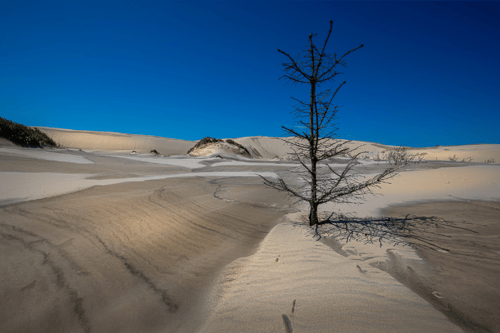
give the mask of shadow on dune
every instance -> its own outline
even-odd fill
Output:
[[[500,292],[497,287],[497,280],[500,275],[500,227],[498,220],[499,202],[434,202],[388,209],[383,213],[394,217],[380,218],[359,218],[340,215],[329,215],[326,223],[315,230],[315,236],[340,254],[346,257],[350,255],[342,249],[344,244],[350,241],[355,241],[370,244],[387,244],[412,246],[425,261],[417,261],[400,256],[397,251],[386,250],[388,259],[383,262],[371,263],[371,265],[388,273],[419,295],[448,317],[448,319],[467,332],[500,332],[500,316],[497,311],[500,307]]]
[[[250,255],[273,226],[288,211],[260,205],[265,188],[257,179],[227,179],[213,185],[210,178],[171,179],[119,184],[93,188],[61,196],[0,207],[0,282],[0,332],[34,331],[57,332],[159,332],[193,332],[203,319],[204,302],[212,280],[224,266],[240,257]],[[216,197],[216,193],[237,198],[233,203]],[[280,199],[275,196],[274,200],[279,203]]]

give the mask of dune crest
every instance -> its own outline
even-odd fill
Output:
[[[181,155],[186,153],[195,143],[191,141],[143,135],[138,135],[108,132],[81,131],[77,130],[38,127],[41,131],[45,133],[63,147],[68,148],[88,149],[93,150],[134,151],[141,153],[149,153],[154,149],[164,155]]]
[[[100,132],[38,127],[41,131],[45,133],[63,147],[68,148],[115,151],[129,153],[134,151],[138,153],[149,153],[154,150],[163,155],[186,155],[189,150],[195,146],[196,142],[184,140],[144,135],[138,135],[107,132]],[[231,156],[238,156],[267,159],[294,160],[293,150],[282,138],[259,136],[251,137],[233,138],[234,142],[248,150],[248,155],[238,147],[223,141],[213,145],[208,145],[190,154],[194,156],[207,156],[215,154],[225,154]],[[484,163],[486,160],[490,163],[500,163],[500,144],[475,144],[474,145],[440,146],[421,148],[408,148],[412,154],[423,154],[423,161],[446,161]],[[372,160],[396,147],[382,144],[353,140],[346,145],[351,148],[359,147],[357,152],[365,152],[360,157]],[[294,140],[292,137],[286,140]]]

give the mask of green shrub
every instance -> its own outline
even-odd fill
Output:
[[[38,129],[30,127],[17,123],[11,121],[0,117],[0,136],[12,142],[17,145],[25,147],[43,147],[47,146],[51,147],[55,147],[56,143],[49,137]]]

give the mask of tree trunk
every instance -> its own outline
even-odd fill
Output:
[[[310,222],[310,226],[312,226],[318,224],[317,209],[318,205],[317,200],[317,175],[316,166],[317,162],[315,157],[314,154],[311,160],[311,191],[310,212],[310,216],[309,220]]]
[[[318,210],[318,203],[314,202],[310,202],[310,212],[309,219],[310,225],[311,227],[315,225],[319,224],[318,213],[317,208]]]
[[[309,150],[311,165],[311,191],[310,212],[309,221],[311,226],[318,224],[317,209],[318,205],[317,200],[317,176],[316,171],[317,157],[317,153],[316,149],[317,145],[317,128],[318,124],[314,122],[314,115],[318,113],[315,111],[316,95],[315,90],[316,88],[315,65],[314,48],[312,42],[312,33],[309,38],[311,46],[310,51],[312,63],[311,70],[311,76],[310,83],[311,87],[310,98],[310,120],[309,127],[310,131]]]

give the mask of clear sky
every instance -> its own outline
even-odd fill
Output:
[[[282,136],[281,125],[292,126],[293,97],[307,100],[309,92],[307,85],[292,86],[279,78],[284,74],[282,63],[288,60],[276,50],[281,49],[295,56],[306,48],[309,34],[316,33],[315,41],[320,45],[326,36],[330,20],[334,20],[334,28],[327,51],[339,55],[362,44],[363,48],[346,56],[347,66],[334,82],[321,88],[335,88],[343,81],[347,81],[337,95],[335,104],[343,106],[338,114],[339,138],[417,147],[500,142],[500,2],[472,2],[284,1],[91,1],[0,1],[0,116],[26,125],[151,135],[190,140],[198,140],[206,136],[221,138],[252,136]]]

